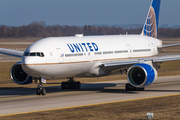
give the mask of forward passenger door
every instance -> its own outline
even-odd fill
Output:
[[[56,48],[58,60],[58,63],[63,63],[64,61],[64,54],[61,49],[62,48]]]

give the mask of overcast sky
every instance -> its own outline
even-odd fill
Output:
[[[58,24],[63,25],[82,25],[103,24],[112,25],[117,24],[121,25],[132,24],[144,24],[151,1],[152,0],[0,0],[0,24],[7,25],[18,26],[22,25],[26,25],[34,21],[45,21],[47,25],[54,25]],[[161,0],[160,20],[159,25],[168,24],[169,26],[176,25],[180,25],[179,20],[180,22],[180,9],[179,4],[180,6],[180,0]]]

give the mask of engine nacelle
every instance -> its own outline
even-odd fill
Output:
[[[23,69],[22,70],[21,62],[18,62],[14,64],[11,68],[10,72],[10,76],[14,83],[15,82],[17,84],[28,84],[32,83],[32,77],[25,73]]]
[[[141,64],[136,64],[129,68],[127,75],[127,80],[128,78],[129,83],[135,87],[143,87],[151,85],[157,78],[157,70],[153,67],[149,65],[144,63],[139,63]]]

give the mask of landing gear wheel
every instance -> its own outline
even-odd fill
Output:
[[[39,95],[41,94],[40,88],[37,88],[36,90],[36,94]]]
[[[46,95],[46,89],[44,88],[37,88],[36,90],[36,94],[39,95]]]
[[[81,84],[78,80],[77,82],[77,89],[80,89],[81,88]]]
[[[38,88],[36,90],[36,94],[39,95],[46,95],[46,89],[42,87],[42,83],[40,78]]]
[[[74,84],[74,89],[78,89],[78,83],[76,81]]]
[[[65,82],[62,82],[61,85],[61,89],[65,89]]]
[[[75,87],[75,86],[74,82],[69,82],[69,89],[74,89]]]
[[[137,88],[137,91],[144,91],[144,87],[142,88]]]
[[[79,81],[75,82],[76,81],[72,78],[69,78],[69,80],[65,82],[62,82],[61,85],[61,89],[80,89],[81,87],[81,83]]]
[[[126,92],[127,91],[130,91],[130,88],[128,82],[125,87]]]
[[[46,95],[46,89],[44,88],[40,89],[42,90],[41,93],[42,95]]]
[[[125,87],[126,91],[144,91],[145,88],[144,87],[140,88],[132,86],[131,84],[127,83]]]

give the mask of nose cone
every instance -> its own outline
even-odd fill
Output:
[[[25,72],[30,75],[32,74],[34,66],[34,59],[31,57],[27,57],[29,56],[25,57],[27,56],[23,57],[22,58],[22,67]]]

